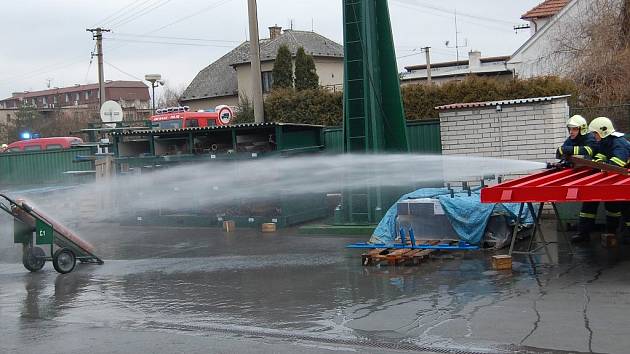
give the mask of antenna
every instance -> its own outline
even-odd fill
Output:
[[[455,32],[455,39],[456,57],[456,61],[459,61],[459,53],[458,49],[459,49],[458,35],[457,18],[457,13],[455,8],[454,12]]]
[[[455,48],[456,50],[456,61],[459,61],[459,48],[464,48],[468,46],[466,38],[465,41],[464,45],[460,45],[458,38],[459,33],[458,29],[457,20],[457,13],[455,8],[454,13],[455,34],[455,42],[453,47],[449,46],[450,42],[451,41],[447,40],[444,43],[447,48]]]

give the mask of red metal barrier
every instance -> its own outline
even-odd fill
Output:
[[[502,183],[494,186],[483,188],[481,192],[481,201],[485,203],[526,202],[572,202],[595,201],[630,201],[630,176],[608,171],[601,171],[587,167],[552,169]]]

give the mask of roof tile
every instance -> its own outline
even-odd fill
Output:
[[[546,0],[530,10],[521,16],[521,19],[528,20],[526,19],[544,18],[553,16],[559,12],[568,4],[570,0]]]

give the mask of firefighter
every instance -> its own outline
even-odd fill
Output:
[[[557,149],[556,156],[559,159],[564,160],[572,155],[581,155],[588,159],[592,159],[594,153],[597,149],[598,144],[594,136],[594,133],[588,131],[587,120],[580,115],[575,115],[570,117],[566,124],[569,136],[562,145]]]
[[[610,119],[603,117],[598,117],[591,122],[588,128],[594,135],[595,140],[600,144],[594,152],[593,159],[598,162],[608,163],[620,167],[627,167],[630,156],[630,143],[624,137],[624,133],[616,132]],[[590,233],[594,225],[599,202],[587,202],[582,205],[579,217],[578,234],[572,237],[572,242],[579,242],[588,241]],[[630,214],[630,204],[626,202],[605,202],[604,205],[606,212],[606,233],[616,233],[622,214],[628,221]],[[625,238],[623,241],[628,242]]]

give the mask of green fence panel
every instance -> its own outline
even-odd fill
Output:
[[[425,121],[407,121],[407,130],[410,152],[417,153],[428,153],[441,154],[442,150],[439,120],[429,120]]]
[[[340,127],[332,127],[330,128],[325,128],[324,133],[324,137],[325,151],[329,153],[343,153],[343,129]]]
[[[91,155],[91,148],[74,148],[72,149],[26,152],[4,153],[0,154],[0,185],[32,185],[70,182],[75,181],[74,177],[63,172],[69,171],[89,171],[93,169],[91,161],[75,162],[78,155],[87,156]]]
[[[427,153],[440,154],[442,150],[441,143],[440,127],[439,120],[410,121],[407,122],[407,139],[409,143],[410,152],[415,153]],[[327,153],[343,153],[343,129],[340,127],[329,127],[324,129],[324,141]]]

